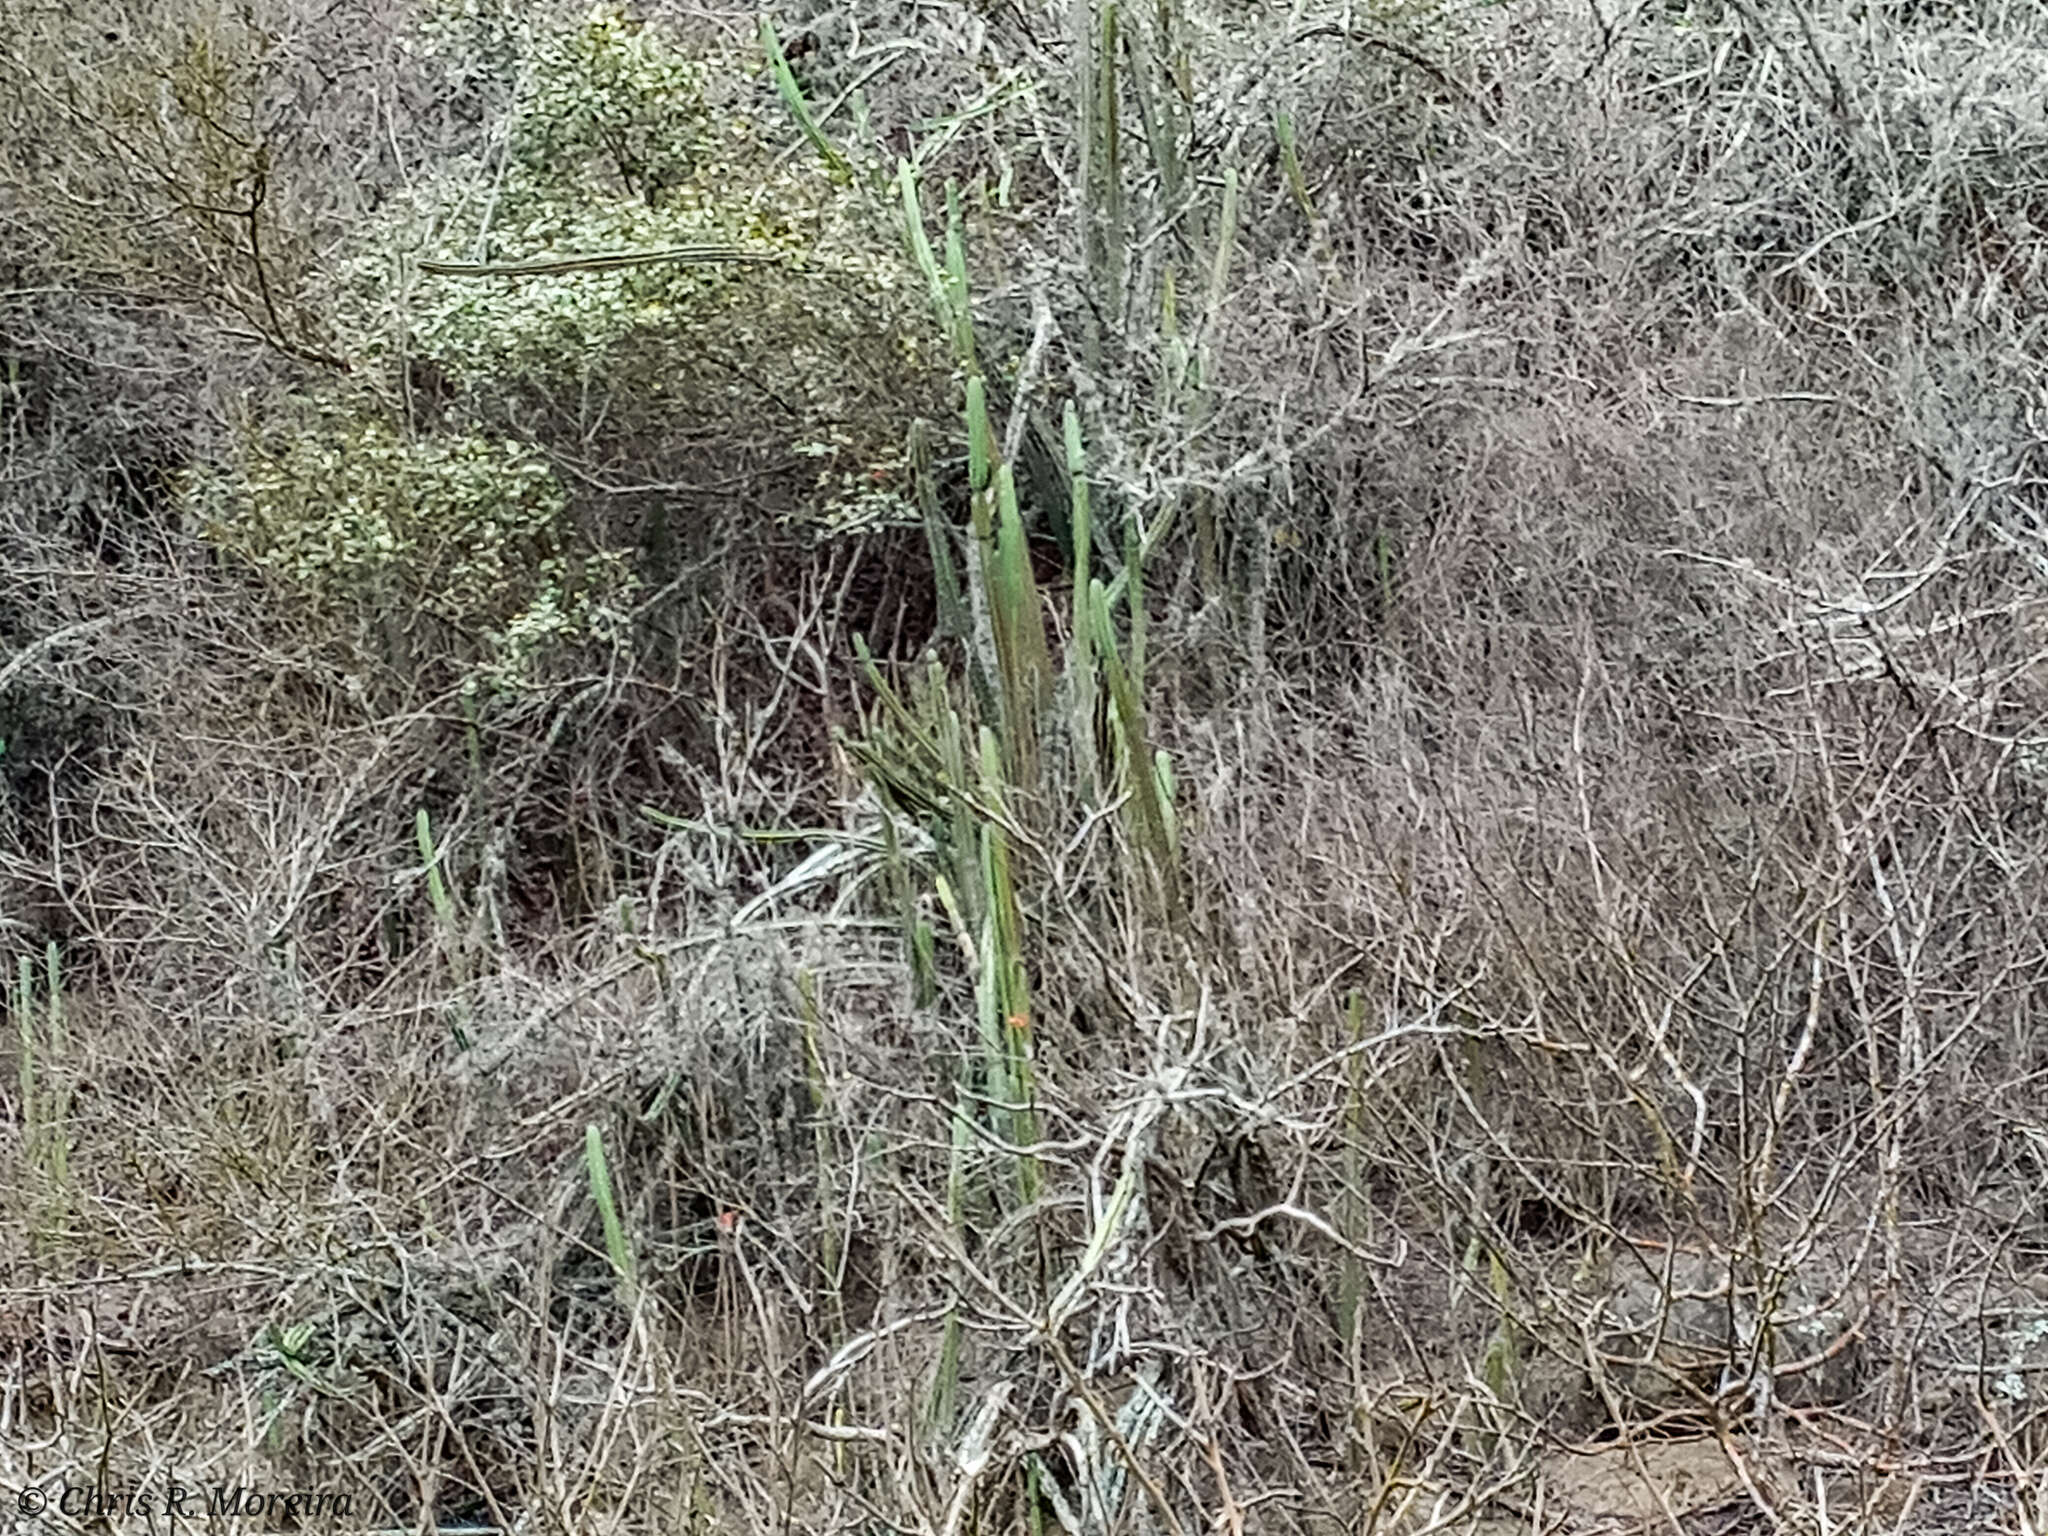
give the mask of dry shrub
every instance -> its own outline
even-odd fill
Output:
[[[2038,127],[2000,75],[2028,44],[2013,15],[1965,58],[1924,22],[1752,21],[1742,8],[1609,18],[1535,7],[1424,12],[1267,43],[1194,13],[1181,203],[1125,97],[1129,284],[1110,295],[1074,178],[1068,16],[968,17],[897,40],[927,67],[869,81],[878,128],[967,105],[953,85],[1045,63],[1041,88],[964,121],[928,176],[1012,166],[1011,198],[963,199],[988,346],[1020,454],[1074,394],[1103,491],[1098,575],[1122,570],[1124,518],[1153,531],[1149,710],[1178,784],[1186,919],[1139,901],[1118,817],[1073,796],[1020,797],[1012,853],[1033,998],[1030,1148],[991,1135],[1013,1108],[958,1099],[981,1036],[981,935],[953,928],[928,844],[834,753],[879,712],[844,643],[910,603],[894,533],[831,541],[799,563],[742,529],[704,534],[672,641],[514,695],[470,737],[450,704],[363,710],[321,650],[163,527],[113,570],[52,548],[90,437],[14,432],[7,637],[56,638],[6,678],[9,722],[91,705],[107,723],[92,774],[49,777],[69,725],[36,725],[0,838],[18,953],[60,939],[63,1010],[33,981],[8,1142],[10,1415],[46,1444],[33,1474],[159,1476],[152,1446],[218,1476],[355,1495],[364,1524],[981,1529],[1446,1527],[1557,1489],[1557,1442],[1646,1420],[1720,1431],[1743,1510],[1812,1519],[1816,1470],[1926,1485],[1973,1466],[1986,1521],[2039,1497],[2041,912],[2038,335],[2013,298],[2038,262]],[[594,522],[618,513],[574,473],[668,476],[693,450],[645,399],[613,465],[573,461],[584,400],[527,380]],[[614,1273],[583,1150],[598,1126],[636,1273]],[[823,99],[870,65],[838,16],[806,69]],[[1210,307],[1223,170],[1240,172],[1239,234]],[[15,309],[7,346],[48,348],[51,312]],[[1269,129],[1278,108],[1295,123],[1304,208]],[[117,1405],[150,1432],[108,1445],[95,1416]],[[1156,86],[1161,34],[1143,17],[1131,50]],[[480,75],[466,107],[477,153],[496,86]],[[523,410],[514,388],[448,410]],[[446,146],[415,113],[400,144]]]

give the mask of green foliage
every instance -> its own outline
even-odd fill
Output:
[[[605,4],[593,8],[583,23],[543,34],[533,58],[531,98],[512,144],[513,164],[539,183],[569,181],[589,186],[594,178],[610,179],[616,189],[656,204],[665,190],[685,184],[697,169],[717,158],[716,132],[705,102],[706,66],[673,46],[659,30],[630,17],[621,6]]]
[[[1050,1173],[1037,1154],[1045,1090],[1035,1026],[1034,972],[1049,959],[1032,925],[1074,920],[1071,892],[1051,893],[1044,848],[1080,849],[1106,798],[1122,810],[1123,839],[1110,855],[1100,916],[1105,934],[1153,913],[1185,932],[1175,777],[1166,754],[1152,747],[1142,696],[1142,555],[1134,529],[1126,559],[1134,621],[1127,668],[1109,593],[1090,571],[1095,554],[1088,455],[1077,405],[1066,403],[1062,431],[1073,549],[1073,631],[1058,659],[1028,554],[1017,478],[993,427],[972,319],[959,201],[949,186],[943,260],[925,231],[918,177],[906,160],[896,175],[907,249],[965,376],[962,397],[968,472],[967,582],[964,594],[928,478],[920,477],[944,636],[957,645],[971,682],[960,688],[935,658],[906,700],[856,641],[877,705],[849,747],[888,816],[899,911],[920,998],[931,996],[928,957],[918,944],[918,900],[904,891],[913,874],[892,827],[897,815],[922,823],[931,854],[921,871],[954,929],[973,987],[973,1035],[963,1051],[952,1121],[946,1212],[964,1252],[970,1231],[996,1212],[1038,1207]],[[1049,1305],[1054,1332],[1125,1232],[1143,1162],[1143,1125],[1133,1131],[1124,1173],[1071,1278]],[[956,1413],[962,1347],[959,1319],[949,1316],[924,1416],[925,1433],[943,1432]],[[1047,730],[1063,708],[1068,730]],[[1048,1257],[1043,1230],[1033,1264]]]
[[[401,45],[434,67],[449,86],[458,91],[473,85],[497,85],[509,89],[518,76],[520,62],[531,45],[536,15],[522,0],[427,0],[421,7],[416,27]]]
[[[914,519],[904,424],[935,409],[951,370],[904,257],[840,162],[779,153],[788,125],[756,123],[737,90],[760,72],[752,54],[700,54],[667,29],[607,4],[566,20],[468,0],[432,7],[410,44],[458,88],[496,81],[510,115],[503,141],[418,178],[353,232],[327,291],[332,331],[352,364],[349,383],[270,405],[230,463],[195,473],[185,486],[188,511],[218,544],[273,578],[326,632],[353,640],[408,677],[449,662],[466,680],[516,684],[551,648],[617,636],[617,598],[631,585],[624,546],[641,535],[574,508],[548,451],[650,453],[686,435],[696,472],[738,483],[769,467],[785,493],[759,511],[834,528]],[[775,257],[773,266],[665,261],[517,277],[418,272],[417,260],[481,265],[710,243]],[[424,367],[440,393],[425,416],[411,384]],[[675,466],[649,459],[647,479],[674,479]],[[410,431],[391,408],[394,396],[415,406]]]
[[[590,1190],[602,1224],[606,1253],[620,1285],[622,1303],[630,1310],[634,1304],[637,1278],[634,1256],[621,1221],[601,1131],[596,1124],[586,1126],[585,1143],[585,1164]]]
[[[903,429],[916,413],[937,414],[950,371],[898,248],[840,159],[785,154],[789,125],[755,120],[739,89],[761,72],[752,53],[695,54],[663,27],[603,5],[577,23],[541,32],[532,47],[503,162],[461,161],[383,207],[345,263],[341,307],[363,357],[428,359],[460,389],[473,418],[538,420],[585,434],[569,411],[601,411],[607,434],[630,440],[678,430],[707,434],[711,448],[754,462],[809,463],[808,492],[778,511],[816,515],[830,524],[912,519]],[[709,243],[777,257],[775,266],[657,263],[525,278],[425,275],[394,293],[394,275],[415,259],[489,263]]]
[[[371,641],[394,663],[434,654],[465,658],[499,682],[514,681],[551,642],[610,633],[617,614],[606,604],[630,585],[617,557],[574,552],[563,490],[542,455],[523,443],[466,436],[408,439],[380,421],[319,410],[266,441],[251,439],[231,468],[195,476],[187,485],[187,500],[214,541],[274,578],[314,617]]]
[[[451,1037],[458,1050],[467,1050],[471,1043],[468,1005],[459,995],[471,978],[470,957],[452,893],[442,872],[447,849],[436,845],[429,812],[422,806],[415,814],[415,839],[433,913],[436,943],[448,965],[458,993],[447,1006]]]
[[[65,1227],[71,1191],[70,1160],[70,1083],[62,974],[57,944],[46,945],[44,972],[45,995],[40,1028],[38,1022],[35,969],[29,956],[18,956],[18,973],[11,1000],[18,1044],[17,1083],[22,1119],[22,1155],[24,1170],[40,1176],[39,1207],[31,1218],[32,1235],[39,1247],[49,1247]]]
[[[438,922],[444,931],[452,932],[457,921],[452,897],[448,891],[440,869],[440,851],[436,847],[429,814],[424,807],[416,812],[415,833],[423,870],[427,881],[430,899]]]
[[[616,635],[616,599],[630,586],[626,555],[605,549],[601,524],[586,539],[545,449],[559,438],[584,455],[598,438],[635,445],[687,432],[699,457],[722,457],[732,475],[771,461],[798,491],[771,510],[837,527],[913,518],[903,424],[945,384],[949,370],[903,259],[848,180],[805,156],[786,156],[733,97],[759,62],[743,55],[698,56],[667,30],[606,4],[563,24],[471,3],[436,7],[413,42],[420,57],[460,72],[465,37],[518,58],[503,152],[448,163],[378,209],[345,250],[331,295],[335,330],[362,380],[429,367],[459,404],[404,432],[384,399],[355,383],[271,409],[229,465],[192,476],[187,508],[217,543],[275,579],[323,626],[352,638],[407,675],[444,660],[499,685],[518,682],[550,648]],[[778,257],[775,267],[659,262],[518,278],[405,273],[417,258],[480,264],[711,242]]]
[[[851,174],[851,166],[825,133],[812,111],[802,89],[781,47],[772,19],[763,15],[760,26],[760,37],[782,101],[836,179],[843,181]]]

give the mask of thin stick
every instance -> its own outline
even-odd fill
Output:
[[[647,250],[571,255],[505,263],[475,264],[422,259],[418,268],[424,274],[469,277],[518,277],[559,275],[582,272],[601,272],[665,262],[696,264],[729,263],[769,264],[781,261],[780,255],[730,246],[705,244],[679,246]]]

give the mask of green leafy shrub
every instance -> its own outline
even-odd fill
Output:
[[[347,265],[343,306],[367,356],[401,349],[433,364],[455,385],[472,419],[521,422],[521,430],[592,446],[591,421],[602,421],[602,447],[627,454],[687,432],[693,466],[713,465],[734,481],[771,466],[801,490],[773,510],[830,522],[912,514],[903,497],[902,443],[911,416],[945,411],[951,372],[882,204],[807,151],[794,151],[790,124],[753,115],[759,61],[748,53],[697,53],[671,32],[603,4],[576,21],[538,33],[502,157],[466,161],[386,205]],[[708,244],[741,248],[773,265],[660,261],[614,269],[516,277],[422,273],[398,298],[392,275],[412,259],[481,265]]]
[[[666,189],[687,184],[696,168],[716,156],[717,134],[706,105],[707,65],[672,45],[661,32],[629,17],[622,7],[601,4],[581,24],[546,34],[535,53],[533,94],[512,145],[513,160],[528,175],[544,182],[588,175],[592,170],[611,176],[621,190],[656,204]]]
[[[377,420],[318,409],[270,442],[249,440],[233,467],[194,478],[187,494],[212,540],[277,580],[315,617],[368,643],[390,662],[412,665],[436,657],[453,657],[500,684],[518,679],[546,646],[565,639],[601,637],[616,623],[608,603],[630,584],[617,556],[575,551],[562,487],[544,457],[527,444],[468,435],[409,439]]]
[[[849,178],[794,147],[790,125],[753,117],[759,62],[744,54],[703,54],[667,30],[603,4],[569,20],[530,14],[513,23],[473,6],[427,18],[414,52],[429,64],[484,24],[500,49],[517,51],[506,131],[389,197],[347,243],[327,297],[351,372],[314,395],[271,404],[232,463],[190,480],[187,500],[211,538],[278,582],[333,635],[347,635],[408,675],[446,662],[473,680],[516,681],[550,648],[617,635],[615,599],[627,589],[641,510],[596,496],[577,503],[559,468],[596,461],[628,480],[746,487],[744,495],[672,493],[658,519],[784,520],[816,529],[916,517],[906,499],[905,431],[914,415],[939,413],[951,371],[888,221]],[[422,271],[421,262],[475,267],[706,245],[740,248],[766,262],[718,264],[668,259],[536,274]],[[444,393],[428,413],[405,381],[426,376]]]

